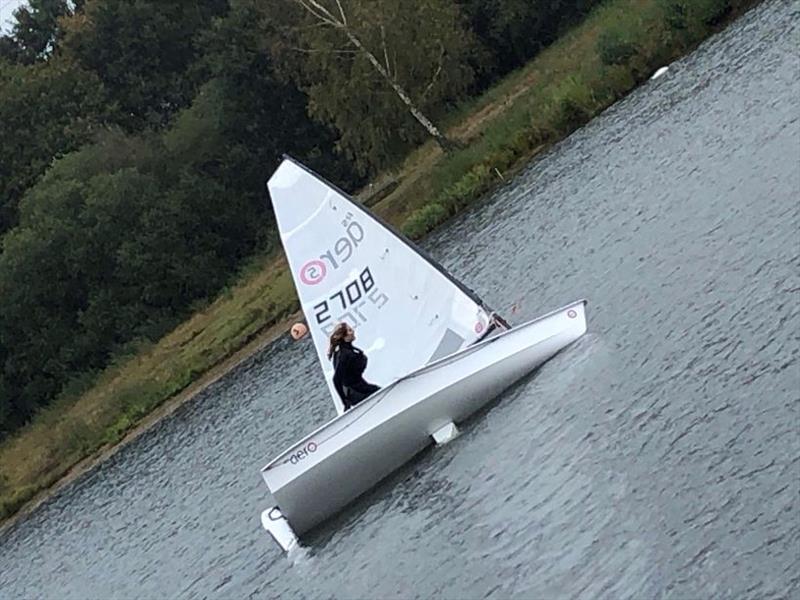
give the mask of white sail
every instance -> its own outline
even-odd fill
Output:
[[[341,192],[288,157],[267,182],[281,237],[302,306],[337,411],[342,414],[343,406],[332,383],[333,368],[327,357],[329,335],[337,323],[346,321],[356,330],[356,343],[370,357],[364,379],[381,386],[385,386],[432,361],[456,352],[485,335],[492,316],[478,299],[439,267],[422,256],[418,250]]]

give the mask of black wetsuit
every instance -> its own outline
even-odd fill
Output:
[[[379,390],[379,386],[366,382],[363,378],[363,374],[367,366],[367,356],[359,349],[347,342],[342,342],[335,350],[332,358],[334,369],[333,383],[343,402],[346,410],[353,407],[373,393]]]

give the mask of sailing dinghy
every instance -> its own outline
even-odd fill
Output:
[[[280,235],[317,354],[338,415],[279,455],[261,470],[275,506],[262,512],[262,524],[286,552],[298,543],[298,537],[325,520],[434,442],[442,445],[457,435],[457,424],[586,332],[585,301],[578,301],[513,329],[475,294],[411,242],[319,176],[287,156],[268,182]],[[358,345],[370,359],[365,378],[383,388],[346,412],[333,384],[333,368],[327,357],[329,335],[337,323],[347,321],[356,331]]]

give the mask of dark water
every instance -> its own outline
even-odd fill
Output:
[[[666,77],[646,86],[535,163],[486,204],[428,241],[432,252],[496,306],[520,322],[584,296],[589,298],[590,333],[471,422],[455,443],[428,452],[313,535],[307,550],[287,560],[260,529],[259,513],[267,504],[258,469],[279,450],[333,415],[313,354],[306,344],[277,343],[11,529],[0,540],[0,595],[4,598],[241,598],[245,597],[382,598],[621,598],[800,597],[800,180],[800,2],[769,1],[672,68]]]

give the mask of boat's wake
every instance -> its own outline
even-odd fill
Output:
[[[313,554],[310,549],[299,543],[297,543],[290,548],[287,553],[287,557],[290,563],[294,567],[303,568],[313,562]]]

